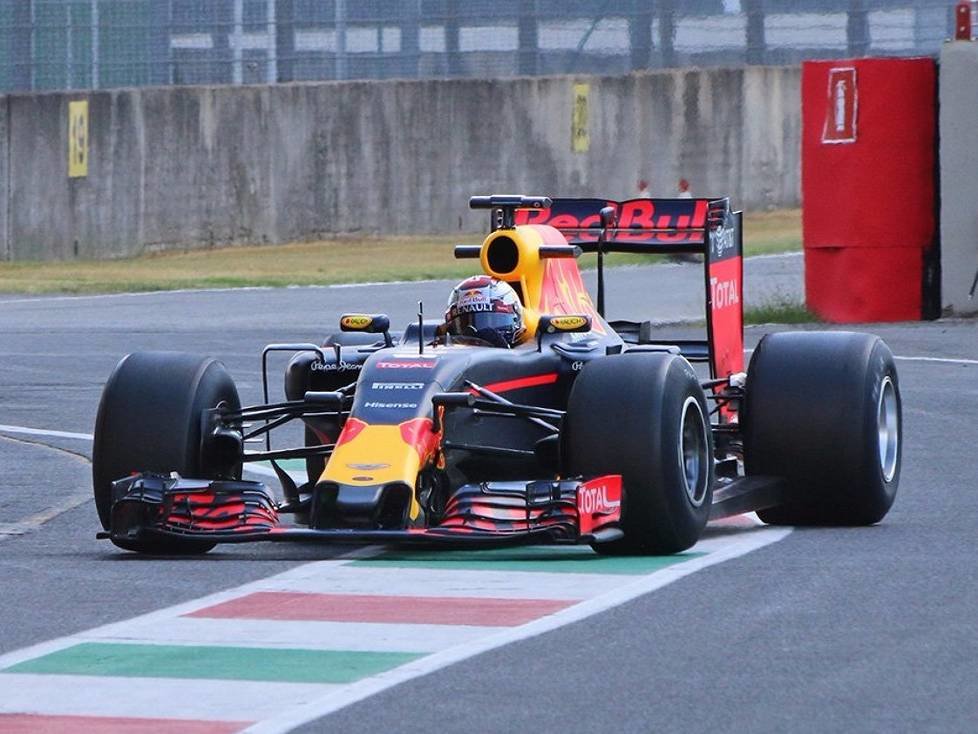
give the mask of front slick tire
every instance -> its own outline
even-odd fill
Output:
[[[712,436],[705,397],[692,366],[680,356],[662,353],[641,353],[599,358],[586,365],[572,387],[563,429],[562,448],[567,474],[588,477],[619,473],[623,478],[622,540],[593,545],[598,553],[619,555],[672,554],[688,549],[697,541],[709,517],[714,477]]]
[[[168,474],[174,471],[185,477],[215,479],[217,472],[201,460],[201,414],[223,403],[233,410],[240,408],[236,387],[222,364],[213,359],[172,352],[144,352],[127,355],[116,367],[103,390],[94,433],[93,460],[93,484],[95,501],[102,527],[110,530],[113,482],[137,472]],[[127,550],[151,554],[202,554],[213,548],[214,542],[169,538],[149,540],[113,540],[114,545]]]
[[[757,513],[765,523],[783,525],[827,525],[860,526],[879,522],[887,514],[896,496],[901,467],[902,423],[899,383],[892,354],[884,342],[874,335],[848,332],[786,332],[765,336],[750,359],[742,417],[746,472],[750,475],[780,476],[786,480],[786,503]]]

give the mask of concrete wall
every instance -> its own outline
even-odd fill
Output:
[[[942,51],[939,82],[940,90],[941,241],[942,305],[946,312],[964,314],[978,312],[978,292],[974,300],[968,297],[978,266],[978,123],[975,118],[978,107],[978,42],[963,42],[946,43]]]
[[[23,259],[121,256],[146,250],[230,243],[273,243],[324,237],[338,233],[426,233],[483,230],[487,215],[466,210],[467,197],[476,193],[519,192],[568,196],[581,195],[634,196],[638,178],[649,179],[653,195],[674,195],[679,177],[689,178],[695,194],[730,195],[744,208],[799,205],[800,71],[797,67],[757,67],[731,70],[693,70],[606,77],[299,84],[245,87],[144,88],[90,94],[90,175],[84,179],[67,179],[67,106],[78,94],[14,95],[9,97],[9,257]],[[589,82],[589,152],[572,153],[571,128],[574,83]]]
[[[9,155],[10,151],[8,129],[8,101],[6,96],[0,96],[0,259],[9,259],[8,216],[9,198],[8,194],[9,184]]]

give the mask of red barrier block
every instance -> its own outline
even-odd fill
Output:
[[[803,140],[802,144],[803,234],[806,261],[806,296],[809,308],[826,319],[842,322],[921,319],[923,307],[924,253],[934,246],[936,233],[936,64],[932,58],[912,59],[870,59],[806,62],[803,67]]]
[[[920,320],[922,311],[922,293],[921,276],[923,265],[923,255],[920,249],[907,247],[893,248],[856,247],[852,248],[812,248],[805,252],[805,283],[808,308],[826,321],[840,323]]]

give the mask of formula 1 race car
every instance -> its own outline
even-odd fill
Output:
[[[491,231],[481,246],[457,246],[455,257],[478,259],[487,280],[507,284],[519,299],[502,310],[522,312],[518,343],[496,346],[479,335],[445,331],[444,322],[420,320],[393,334],[387,315],[347,314],[324,344],[269,344],[261,354],[265,404],[242,408],[234,383],[220,361],[164,351],[129,354],[119,363],[104,388],[95,429],[93,464],[94,493],[104,537],[124,549],[149,553],[203,553],[219,542],[273,541],[404,542],[465,544],[584,543],[603,553],[670,554],[694,545],[708,520],[754,511],[767,523],[805,525],[865,525],[882,520],[895,498],[901,467],[901,405],[898,379],[890,349],[876,336],[845,332],[774,333],[763,337],[744,372],[742,296],[742,217],[726,199],[555,199],[519,196],[472,197],[470,207],[490,210]],[[609,321],[604,318],[606,253],[694,253],[704,261],[706,340],[663,340],[647,321]],[[286,401],[269,403],[268,354],[294,352],[285,375]],[[281,501],[261,482],[241,480],[243,462],[271,462],[281,482]],[[268,432],[298,419],[304,423],[305,446],[273,450]],[[585,252],[597,256],[597,304],[585,289],[576,261]],[[301,484],[278,466],[283,459],[305,459],[309,480]],[[486,304],[462,288],[459,311],[479,312]],[[265,450],[244,450],[258,439]]]

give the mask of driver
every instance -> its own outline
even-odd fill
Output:
[[[514,347],[522,341],[526,333],[523,321],[523,309],[516,291],[509,284],[486,275],[479,275],[468,278],[455,287],[450,296],[445,316],[444,332],[455,337],[465,337],[478,339],[498,347]]]

